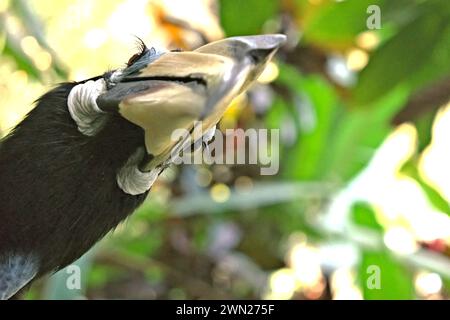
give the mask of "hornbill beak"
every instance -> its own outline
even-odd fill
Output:
[[[138,67],[131,65],[121,71],[107,92],[97,97],[97,104],[103,112],[117,112],[126,119],[144,129],[146,149],[150,159],[143,169],[147,171],[164,162],[175,147],[181,145],[180,141],[172,141],[171,136],[176,129],[185,129],[191,132],[196,124],[202,125],[202,132],[206,132],[216,125],[233,99],[245,90],[261,73],[267,63],[286,39],[285,35],[276,34],[272,35],[246,36],[229,38],[211,43],[189,52],[168,52],[156,54]]]

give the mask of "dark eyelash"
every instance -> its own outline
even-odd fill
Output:
[[[129,59],[127,63],[127,67],[131,66],[133,64],[148,52],[149,50],[143,41],[143,40],[138,37],[136,37],[137,39],[137,44],[139,51],[139,52],[135,54]]]
[[[136,36],[137,40],[137,48],[139,49],[140,53],[140,55],[143,55],[148,49],[144,42],[141,38],[137,37]]]

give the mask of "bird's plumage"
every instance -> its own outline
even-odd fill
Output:
[[[125,67],[82,82],[61,84],[38,99],[36,106],[26,117],[0,144],[0,299],[7,299],[33,279],[58,270],[73,262],[134,211],[144,200],[157,175],[170,163],[171,152],[184,146],[185,141],[171,141],[170,135],[176,128],[194,128],[196,121],[202,118],[205,131],[209,136],[231,100],[245,89],[258,75],[284,39],[281,35],[230,38],[203,47],[191,53],[174,52],[164,53],[142,47],[140,52],[132,57]],[[81,110],[85,113],[77,114]]]
[[[117,115],[110,115],[104,129],[94,137],[85,136],[78,131],[68,112],[66,102],[67,96],[75,83],[65,83],[47,93],[38,100],[37,105],[22,122],[6,138],[0,146],[0,175],[1,179],[0,192],[0,257],[20,256],[24,257],[33,254],[46,259],[38,259],[39,269],[37,276],[59,269],[69,264],[86,252],[91,246],[130,214],[142,203],[146,194],[132,196],[124,193],[118,186],[114,177],[130,156],[138,147],[143,145],[143,130]]]

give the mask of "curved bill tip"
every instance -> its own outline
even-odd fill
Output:
[[[280,47],[285,43],[287,38],[286,35],[280,34],[267,34],[263,35],[247,36],[236,37],[234,38],[245,42],[252,48],[262,50],[269,50],[276,49]]]

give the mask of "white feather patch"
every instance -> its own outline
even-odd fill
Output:
[[[117,182],[119,187],[126,193],[132,195],[138,195],[147,192],[151,187],[156,180],[159,174],[162,170],[162,168],[156,168],[148,172],[143,172],[139,169],[139,165],[143,158],[145,153],[144,148],[138,148],[138,150],[127,160],[126,164],[122,167],[117,175]]]
[[[190,147],[191,143],[191,137],[187,136],[185,139],[176,144],[173,148],[169,158],[165,161],[155,168],[148,172],[143,172],[139,169],[139,165],[143,159],[145,152],[144,148],[140,148],[127,160],[126,164],[122,167],[117,176],[117,182],[119,187],[126,193],[132,195],[138,195],[148,191],[154,183],[163,169],[175,161],[181,151],[182,150]],[[201,140],[207,143],[213,138],[216,130],[216,126],[211,128],[203,135]]]
[[[10,298],[33,279],[37,274],[39,267],[37,259],[32,255],[11,255],[4,257],[0,257],[0,300],[5,300]]]
[[[80,132],[86,135],[91,136],[95,135],[103,126],[106,119],[106,115],[98,106],[96,102],[97,97],[106,91],[106,84],[103,78],[95,81],[91,80],[73,87],[69,94],[67,102],[68,108],[72,118],[76,123]]]

